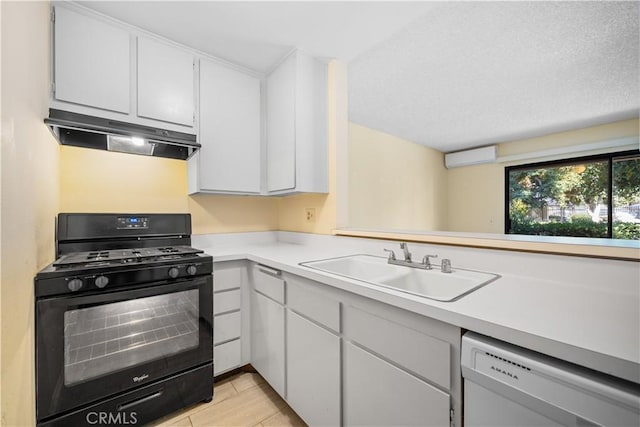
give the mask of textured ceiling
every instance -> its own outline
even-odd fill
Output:
[[[639,82],[639,2],[449,2],[439,4],[385,41],[362,54],[349,64],[349,113],[351,121],[447,152],[494,143],[525,138],[638,116],[640,95]]]
[[[338,58],[347,61],[387,38],[433,6],[431,3],[396,1],[377,2],[269,1],[248,2],[244,1],[80,1],[82,5],[188,46],[260,72],[266,72],[294,47],[319,57]]]

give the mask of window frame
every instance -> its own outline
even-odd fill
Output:
[[[511,219],[509,213],[510,200],[509,177],[510,172],[521,170],[555,167],[572,165],[578,163],[589,162],[606,161],[608,169],[607,207],[608,211],[607,220],[607,235],[603,238],[613,239],[613,184],[613,166],[614,160],[624,159],[626,157],[635,157],[640,155],[640,150],[628,150],[623,151],[584,156],[566,158],[554,160],[514,165],[505,167],[504,180],[504,191],[505,195],[504,200],[504,233],[517,235],[514,233],[510,233],[511,223]],[[575,237],[573,236],[563,236],[566,237]]]

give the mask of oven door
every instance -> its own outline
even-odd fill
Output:
[[[159,283],[141,288],[88,295],[56,297],[38,300],[36,304],[36,415],[40,420],[127,390],[153,382],[188,369],[212,362],[213,357],[212,302],[212,275],[187,280]]]

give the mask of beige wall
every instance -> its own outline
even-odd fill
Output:
[[[497,164],[486,164],[467,167],[450,169],[447,171],[448,179],[448,228],[442,231],[452,231],[486,233],[504,233],[504,166]]]
[[[62,146],[60,161],[60,206],[62,212],[82,212],[88,210],[92,212],[186,212],[188,208],[186,176],[186,162],[180,160],[166,159],[66,146]]]
[[[49,44],[50,18],[48,2],[4,2],[0,3],[1,10],[2,54],[2,211],[1,258],[2,268],[0,282],[1,304],[1,388],[2,392],[1,419],[3,425],[31,425],[35,424],[34,397],[34,323],[33,278],[37,271],[53,259],[54,217],[58,210],[58,169],[59,147],[43,123],[43,118],[47,115],[49,82]]]
[[[449,218],[448,231],[499,233],[504,233],[504,168],[517,163],[497,163],[450,169],[448,171],[448,206]],[[553,148],[592,143],[612,139],[639,135],[639,119],[633,119],[571,131],[558,133],[535,138],[498,144],[498,155],[503,156],[541,151]],[[521,164],[536,162],[536,158],[517,162]],[[595,154],[596,151],[584,154]]]
[[[198,195],[188,198],[189,211],[192,215],[193,234],[198,234],[278,230],[278,202],[276,198],[262,197],[253,197],[231,196]]]
[[[446,200],[447,176],[442,153],[436,150],[352,123],[349,124],[349,159],[348,163],[349,199],[348,222],[350,227],[379,229],[440,230],[447,229],[447,204]]]

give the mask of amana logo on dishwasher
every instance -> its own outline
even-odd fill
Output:
[[[501,374],[513,379],[518,380],[520,380],[519,379],[517,375],[510,372],[494,366],[492,364],[490,369]]]

